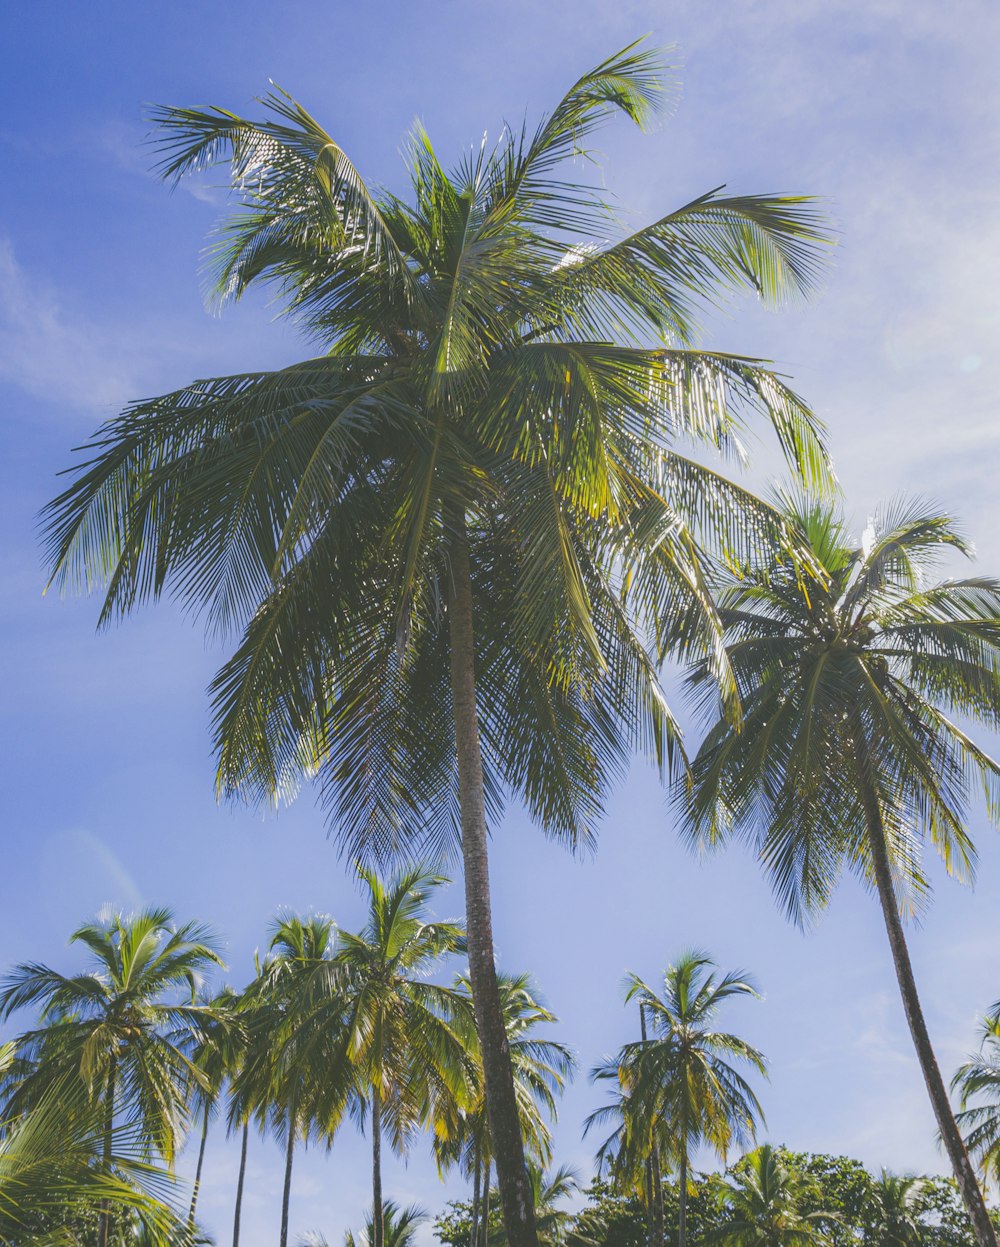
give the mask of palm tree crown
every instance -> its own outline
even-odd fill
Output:
[[[680,798],[691,835],[698,844],[715,844],[737,835],[753,844],[786,910],[799,921],[826,904],[845,865],[878,893],[910,1029],[940,1129],[981,1247],[995,1247],[995,1236],[955,1121],[922,1015],[900,917],[901,910],[919,903],[928,886],[920,861],[921,842],[929,837],[951,872],[971,874],[976,854],[965,828],[965,814],[976,790],[985,792],[990,816],[1000,814],[1000,766],[974,742],[956,716],[996,729],[1000,723],[1000,581],[982,577],[933,581],[932,574],[944,555],[971,553],[951,518],[925,507],[895,503],[874,518],[860,546],[850,542],[843,519],[833,506],[807,500],[784,503],[813,573],[776,555],[766,563],[729,576],[720,598],[728,655],[743,709],[740,723],[721,716],[712,724],[692,765],[693,784]],[[706,705],[716,702],[703,665],[690,681]]]
[[[742,971],[717,976],[714,962],[703,953],[692,951],[666,970],[662,996],[635,975],[628,975],[626,999],[639,1001],[652,1032],[647,1040],[626,1045],[615,1059],[595,1069],[595,1078],[617,1082],[617,1098],[589,1118],[587,1128],[611,1117],[617,1127],[599,1152],[599,1160],[609,1166],[618,1178],[642,1189],[647,1162],[663,1160],[676,1162],[679,1169],[679,1244],[684,1247],[688,1165],[691,1151],[705,1144],[724,1159],[731,1147],[752,1140],[763,1113],[754,1090],[732,1062],[739,1062],[764,1075],[767,1063],[760,1052],[739,1036],[713,1028],[718,1008],[734,997],[758,995],[754,985]],[[659,1204],[659,1191],[654,1191],[651,1198]]]
[[[866,1222],[866,1235],[883,1247],[922,1247],[927,1238],[927,1226],[921,1222],[921,1199],[927,1188],[927,1180],[910,1175],[895,1175],[883,1169],[873,1182],[863,1210]]]
[[[117,915],[81,926],[70,938],[88,948],[94,969],[70,977],[37,962],[18,965],[6,976],[0,989],[0,1011],[5,1015],[29,1006],[39,1009],[41,1026],[18,1039],[22,1055],[44,1057],[19,1089],[24,1098],[55,1074],[74,1072],[85,1084],[94,1098],[104,1104],[110,1123],[120,1111],[137,1119],[147,1146],[171,1163],[187,1121],[187,1093],[190,1085],[205,1085],[205,1077],[187,1055],[191,1044],[213,1017],[211,1008],[194,1002],[205,970],[222,964],[209,930],[193,922],[176,927],[169,909],[148,909],[132,916]]]
[[[823,1228],[832,1215],[824,1212],[801,1213],[798,1206],[801,1181],[783,1162],[778,1152],[769,1145],[762,1145],[744,1158],[737,1170],[736,1180],[727,1196],[727,1219],[725,1224],[709,1234],[707,1241],[732,1244],[736,1247],[820,1247],[828,1241]]]
[[[959,1067],[952,1080],[952,1088],[960,1093],[961,1111],[956,1115],[970,1151],[977,1159],[985,1176],[1000,1180],[1000,1001],[983,1024],[982,1040],[979,1052]]]

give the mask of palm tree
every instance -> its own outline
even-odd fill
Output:
[[[763,1113],[755,1092],[731,1062],[738,1061],[765,1075],[766,1065],[763,1055],[739,1036],[713,1029],[718,1008],[735,997],[759,995],[743,971],[716,976],[714,962],[701,952],[688,952],[665,971],[662,997],[633,973],[627,977],[626,1001],[639,1000],[652,1032],[646,1041],[625,1046],[614,1064],[619,1082],[628,1095],[618,1142],[611,1145],[635,1174],[653,1151],[677,1162],[679,1174],[678,1244],[685,1247],[689,1157],[692,1149],[706,1144],[724,1161],[731,1146],[752,1140]]]
[[[169,1247],[180,1224],[170,1204],[172,1181],[165,1171],[143,1160],[144,1139],[133,1123],[115,1123],[109,1154],[103,1110],[88,1095],[82,1081],[65,1073],[52,1080],[29,1110],[0,1124],[0,1242],[35,1247],[77,1242],[73,1227],[90,1222],[96,1207],[127,1218],[136,1238],[141,1233],[151,1247]],[[15,1056],[15,1044],[0,1047],[0,1074],[5,1073]]]
[[[562,1205],[562,1201],[577,1194],[581,1190],[576,1172],[567,1166],[560,1166],[549,1174],[538,1164],[529,1161],[529,1173],[539,1241],[546,1247],[559,1247],[566,1242],[575,1218],[573,1213]],[[487,1240],[491,1247],[505,1247],[508,1240],[505,1230]]]
[[[882,1169],[878,1178],[873,1181],[863,1209],[866,1227],[866,1240],[881,1247],[923,1247],[927,1237],[927,1228],[920,1219],[920,1202],[928,1187],[927,1180],[910,1175],[898,1176]]]
[[[247,1037],[243,1061],[234,1079],[229,1122],[244,1128],[244,1151],[251,1116],[262,1131],[269,1129],[283,1144],[285,1153],[280,1238],[280,1247],[287,1247],[293,1162],[296,1143],[316,1136],[331,1141],[350,1105],[353,1074],[335,1055],[343,1041],[331,1025],[321,1043],[314,1042],[307,1053],[304,1032],[306,1014],[320,1002],[335,1004],[325,1015],[329,1024],[340,1007],[340,976],[335,960],[335,927],[332,919],[317,915],[305,919],[284,913],[275,921],[267,957],[243,995]],[[233,1238],[238,1239],[242,1181],[242,1164]]]
[[[416,866],[383,883],[374,872],[359,867],[358,875],[368,892],[368,918],[360,933],[340,931],[336,959],[341,992],[333,1007],[320,1003],[307,1019],[299,1018],[297,1025],[305,1061],[312,1061],[316,1040],[323,1044],[332,1029],[340,1033],[340,1056],[371,1113],[373,1214],[372,1247],[384,1247],[381,1143],[385,1134],[398,1154],[406,1150],[417,1127],[434,1115],[441,1100],[463,1099],[470,1065],[464,1044],[450,1019],[466,1010],[465,998],[457,991],[427,980],[449,955],[464,951],[464,930],[455,923],[429,920],[427,907],[435,891],[448,880]],[[325,1082],[318,1101],[326,1112],[329,1083]]]
[[[236,1068],[242,1052],[243,1037],[238,1018],[239,997],[228,986],[216,995],[201,1001],[207,1007],[208,1019],[201,1025],[189,1055],[201,1078],[190,1080],[191,1105],[200,1121],[198,1153],[187,1224],[189,1235],[195,1231],[197,1201],[200,1192],[204,1157],[210,1120],[215,1113],[224,1087]]]
[[[498,974],[498,984],[517,1099],[521,1131],[534,1188],[534,1175],[551,1162],[551,1134],[545,1119],[556,1117],[556,1099],[575,1069],[575,1060],[567,1045],[535,1034],[538,1027],[559,1021],[537,998],[528,975]],[[456,1029],[472,1058],[471,1089],[464,1104],[454,1100],[442,1100],[434,1134],[435,1153],[440,1173],[457,1163],[473,1183],[471,1247],[485,1247],[487,1242],[490,1196],[490,1175],[493,1158],[485,1096],[482,1056],[474,1023],[474,1010],[456,1016]],[[465,976],[456,981],[456,989],[471,998],[471,985]],[[541,1215],[535,1202],[536,1218]]]
[[[246,1171],[250,1127],[253,1111],[239,1080],[247,1057],[250,1039],[248,1024],[258,997],[255,990],[256,985],[252,985],[245,993],[233,995],[230,1005],[231,1033],[225,1048],[227,1066],[225,1076],[228,1088],[227,1129],[229,1133],[238,1131],[240,1138],[240,1154],[234,1210],[232,1247],[239,1247],[242,1206]],[[257,963],[258,977],[262,967]]]
[[[412,201],[369,189],[340,145],[292,98],[274,89],[255,120],[220,109],[158,109],[165,178],[227,163],[240,205],[222,229],[215,252],[218,295],[225,300],[268,282],[317,343],[317,356],[286,369],[205,380],[130,407],[98,433],[74,482],[46,511],[54,577],[67,587],[106,585],[105,621],[171,589],[220,629],[241,633],[239,645],[213,685],[219,791],[258,800],[293,796],[302,779],[317,775],[335,827],[350,856],[376,860],[460,834],[470,961],[498,1175],[512,1247],[534,1245],[530,1196],[495,970],[487,855],[488,823],[508,796],[522,799],[546,833],[586,842],[634,745],[667,767],[677,761],[677,731],[646,647],[664,640],[663,619],[684,623],[682,648],[708,646],[735,711],[708,586],[704,542],[723,537],[735,558],[778,536],[769,509],[710,469],[676,452],[679,439],[738,450],[743,412],[763,413],[801,478],[830,479],[818,427],[803,403],[758,360],[692,349],[697,306],[746,289],[773,303],[811,288],[823,235],[815,208],[801,197],[705,195],[629,236],[606,242],[611,214],[601,187],[574,181],[563,163],[585,151],[594,129],[617,112],[644,126],[663,97],[660,57],[633,44],[583,76],[533,132],[506,129],[447,171],[419,127],[408,146]]]
[[[92,970],[68,977],[40,963],[19,964],[0,983],[0,1014],[5,1017],[22,1007],[38,1007],[41,1025],[18,1039],[19,1053],[35,1063],[35,1072],[23,1080],[12,1104],[28,1105],[53,1078],[72,1075],[83,1081],[93,1102],[100,1105],[104,1124],[104,1168],[110,1166],[115,1120],[123,1113],[138,1120],[145,1147],[172,1166],[177,1142],[186,1122],[186,1088],[203,1077],[184,1052],[188,1042],[212,1018],[210,1010],[193,1002],[205,969],[223,965],[206,928],[192,922],[176,927],[168,909],[147,909],[130,916],[118,914],[84,925],[71,935],[71,943],[83,943],[91,954]],[[99,1247],[106,1247],[109,1223],[106,1209],[99,1220]]]
[[[427,1212],[415,1204],[402,1208],[390,1199],[383,1203],[382,1220],[385,1247],[413,1247],[419,1227],[429,1218]],[[356,1237],[351,1230],[345,1234],[344,1247],[372,1247],[374,1240],[374,1218],[370,1217],[360,1235]],[[313,1233],[304,1236],[300,1241],[300,1247],[328,1247],[324,1235]]]
[[[822,1226],[832,1219],[832,1214],[819,1211],[803,1215],[798,1208],[801,1181],[785,1164],[777,1150],[765,1144],[748,1154],[738,1167],[733,1185],[727,1199],[727,1223],[706,1235],[706,1242],[732,1244],[736,1247],[821,1247],[829,1241]]]
[[[969,1150],[979,1163],[984,1177],[1000,1178],[1000,1002],[996,1003],[984,1023],[980,1050],[957,1070],[950,1087],[960,1093],[961,1110],[956,1116],[962,1130]]]
[[[808,576],[777,557],[727,576],[720,599],[729,656],[744,712],[739,728],[721,717],[711,725],[693,765],[693,788],[681,798],[691,837],[702,846],[740,836],[754,846],[787,912],[800,922],[826,904],[845,864],[878,895],[909,1028],[940,1132],[980,1247],[995,1247],[996,1238],[940,1073],[918,996],[901,917],[928,889],[919,864],[922,839],[928,835],[950,871],[971,873],[976,855],[964,825],[968,803],[981,784],[991,815],[998,811],[1000,768],[950,716],[1000,726],[1000,582],[985,578],[932,580],[935,564],[944,556],[971,552],[952,519],[921,506],[895,503],[876,516],[859,547],[852,544],[838,510],[821,502],[785,500],[786,515],[815,569]],[[704,667],[693,672],[692,686],[714,701]]]

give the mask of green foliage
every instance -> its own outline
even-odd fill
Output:
[[[874,1213],[873,1194],[886,1179],[916,1191],[912,1207],[920,1234],[919,1247],[975,1247],[975,1239],[953,1180],[939,1176],[895,1179],[888,1175],[873,1175],[859,1161],[843,1156],[795,1152],[776,1147],[772,1155],[789,1174],[794,1193],[795,1226],[804,1221],[812,1234],[832,1247],[896,1247],[897,1242]],[[566,1234],[567,1247],[649,1247],[647,1213],[637,1194],[617,1189],[611,1182],[599,1178],[584,1191],[585,1202],[574,1210]],[[689,1247],[706,1247],[717,1241],[733,1215],[732,1197],[735,1185],[746,1181],[753,1154],[735,1163],[727,1173],[694,1174],[687,1195],[687,1236]],[[470,1247],[471,1202],[452,1202],[434,1224],[435,1236],[447,1247]],[[663,1183],[666,1247],[676,1247],[679,1194],[677,1180],[668,1178]],[[491,1212],[491,1238],[502,1230],[498,1209]],[[992,1210],[993,1221],[1000,1227],[1000,1210]]]
[[[102,1106],[108,1131],[117,1120],[134,1121],[147,1151],[172,1163],[178,1141],[187,1125],[189,1088],[207,1081],[188,1055],[201,1030],[213,1020],[211,1007],[194,1003],[202,973],[222,963],[207,929],[191,922],[177,927],[167,909],[148,909],[131,916],[118,914],[83,926],[73,933],[71,942],[83,944],[90,953],[90,970],[70,977],[37,962],[18,965],[5,976],[0,991],[0,1012],[5,1016],[30,1006],[38,1009],[40,1025],[16,1040],[21,1067],[16,1079],[7,1081],[9,1109],[18,1113],[36,1102],[51,1079],[78,1079],[93,1104]]]
[[[494,814],[512,793],[548,833],[577,845],[591,838],[608,790],[637,747],[665,768],[679,762],[678,730],[659,683],[658,664],[668,647],[712,655],[712,668],[735,704],[711,592],[713,544],[739,560],[788,535],[772,509],[683,453],[691,443],[738,454],[747,417],[767,421],[800,480],[830,483],[820,426],[803,402],[762,361],[692,348],[699,308],[744,291],[774,304],[811,289],[829,237],[814,205],[800,197],[703,195],[624,238],[602,243],[616,214],[606,193],[563,161],[587,153],[593,132],[616,114],[644,126],[661,97],[659,55],[634,44],[582,76],[534,131],[502,129],[447,169],[419,127],[406,146],[409,198],[369,190],[340,144],[295,100],[273,89],[252,119],[220,108],[159,108],[161,174],[171,182],[197,170],[227,165],[236,203],[212,250],[217,294],[231,300],[264,283],[319,345],[315,356],[285,369],[202,380],[129,407],[96,434],[72,483],[46,512],[53,575],[67,586],[105,589],[104,621],[169,592],[240,641],[212,687],[220,791],[262,801],[292,797],[304,779],[316,776],[336,831],[352,856],[382,857],[448,843],[456,827],[456,773],[446,603],[456,542],[471,546],[479,714],[488,806]]]
[[[965,827],[966,809],[982,794],[989,814],[1000,812],[1000,765],[974,743],[953,716],[995,729],[1000,725],[1000,582],[986,577],[932,580],[943,558],[972,552],[952,518],[915,504],[892,503],[877,514],[860,548],[850,541],[842,513],[831,506],[804,499],[788,502],[786,512],[816,573],[808,576],[776,552],[766,564],[727,576],[720,600],[729,653],[744,713],[739,726],[717,711],[711,671],[703,664],[690,676],[690,687],[713,719],[692,766],[695,786],[679,796],[692,841],[705,847],[741,837],[752,845],[788,913],[801,922],[826,904],[843,869],[851,870],[871,886],[876,879],[872,802],[891,866],[897,903],[903,908],[918,908],[929,888],[920,861],[923,840],[930,840],[951,872],[969,877],[976,853]]]

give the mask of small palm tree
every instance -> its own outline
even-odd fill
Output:
[[[693,787],[680,796],[691,837],[698,845],[715,845],[740,836],[754,847],[788,913],[799,922],[826,905],[844,866],[855,872],[878,896],[907,1021],[940,1132],[980,1247],[996,1247],[995,1233],[953,1113],[924,1018],[901,919],[928,891],[920,865],[921,841],[929,837],[949,870],[969,875],[976,855],[965,827],[966,810],[977,789],[986,793],[989,814],[1000,812],[1000,766],[975,743],[954,716],[1000,728],[1000,582],[986,578],[933,580],[941,558],[971,552],[950,516],[897,502],[876,516],[859,546],[850,540],[840,512],[823,502],[786,500],[783,506],[814,574],[806,575],[776,555],[764,564],[727,574],[720,602],[728,656],[744,710],[740,724],[719,716],[712,724],[692,765]],[[692,674],[691,685],[710,704],[716,702],[706,667]]]
[[[92,970],[69,977],[40,963],[20,964],[6,975],[0,987],[0,1012],[4,1017],[21,1008],[36,1007],[40,1012],[40,1027],[19,1037],[18,1051],[35,1062],[35,1072],[20,1083],[20,1102],[28,1106],[54,1078],[71,1075],[80,1079],[103,1114],[105,1168],[110,1167],[115,1124],[120,1115],[137,1120],[145,1148],[172,1165],[177,1142],[186,1125],[186,1089],[205,1080],[185,1051],[190,1041],[212,1017],[211,1010],[194,1002],[204,971],[222,963],[207,929],[191,922],[176,928],[169,909],[147,909],[131,916],[115,915],[80,927],[71,937],[71,943],[83,943],[91,954]],[[106,1211],[99,1224],[99,1247],[106,1247],[109,1223]]]
[[[391,1200],[385,1200],[382,1212],[382,1224],[385,1247],[412,1247],[420,1226],[428,1220],[428,1213],[416,1204],[402,1208]],[[369,1219],[361,1235],[356,1238],[350,1230],[345,1234],[344,1247],[373,1247],[374,1242],[375,1224],[374,1217]]]
[[[331,918],[317,915],[306,919],[284,913],[275,922],[267,957],[242,998],[247,1038],[243,1060],[234,1080],[229,1122],[243,1125],[245,1146],[248,1123],[252,1116],[261,1130],[270,1130],[284,1145],[285,1154],[279,1247],[287,1247],[294,1152],[297,1142],[317,1137],[331,1141],[352,1102],[353,1072],[338,1055],[344,1049],[342,1036],[333,1025],[341,1010],[339,987],[341,976],[335,963],[335,927]],[[322,1003],[327,1027],[321,1042],[306,1043],[306,1018]],[[233,1237],[239,1234],[239,1196]]]
[[[435,891],[447,880],[416,866],[383,883],[374,872],[359,868],[359,877],[368,892],[368,921],[359,933],[340,931],[336,961],[341,993],[332,1005],[319,1003],[307,1020],[300,1017],[297,1027],[307,1054],[334,1029],[342,1036],[342,1057],[351,1070],[354,1084],[367,1103],[371,1121],[373,1191],[373,1247],[384,1247],[381,1148],[386,1133],[395,1151],[405,1153],[416,1129],[436,1114],[438,1103],[465,1099],[470,1075],[470,1060],[461,1035],[451,1022],[455,1015],[468,1014],[467,999],[460,991],[432,983],[427,979],[449,956],[464,951],[464,930],[456,923],[430,920],[427,907]],[[321,1092],[320,1103],[326,1105],[327,1095]]]
[[[706,1243],[731,1244],[735,1247],[822,1247],[829,1242],[823,1224],[835,1219],[831,1214],[820,1211],[804,1214],[798,1208],[802,1182],[783,1161],[779,1153],[769,1145],[763,1145],[747,1155],[739,1165],[726,1202],[727,1214],[726,1223],[706,1235]]]
[[[689,952],[666,970],[662,997],[635,975],[627,976],[626,1001],[639,1000],[649,1022],[650,1038],[638,1044],[625,1045],[614,1065],[623,1094],[619,1130],[606,1147],[606,1153],[633,1175],[640,1174],[654,1147],[666,1159],[677,1161],[679,1180],[678,1244],[685,1247],[689,1159],[691,1150],[705,1144],[724,1160],[731,1147],[752,1139],[764,1114],[754,1091],[732,1062],[739,1062],[764,1075],[767,1067],[763,1055],[739,1036],[713,1029],[718,1008],[733,998],[759,995],[750,980],[740,971],[717,977],[714,962],[701,952]],[[597,1077],[607,1077],[606,1068],[600,1068]]]
[[[580,1192],[579,1180],[575,1171],[567,1166],[560,1166],[552,1172],[546,1172],[539,1164],[531,1163],[529,1169],[539,1242],[546,1247],[562,1247],[566,1242],[575,1218],[574,1213],[565,1207],[564,1202]],[[505,1230],[501,1230],[488,1238],[489,1247],[506,1247],[508,1237]]]
[[[576,1065],[568,1046],[537,1034],[538,1027],[559,1021],[538,999],[528,975],[499,975],[498,983],[517,1100],[521,1130],[531,1175],[551,1162],[551,1134],[546,1120],[556,1117],[557,1100]],[[470,1084],[464,1102],[442,1099],[435,1124],[434,1147],[439,1169],[442,1173],[457,1163],[473,1184],[471,1247],[481,1247],[487,1243],[490,1208],[490,1179],[493,1154],[486,1101],[482,1057],[472,1009],[455,1017],[455,1026],[471,1058]],[[471,986],[466,976],[456,980],[456,988],[471,999]]]
[[[969,1150],[978,1161],[984,1176],[1000,1180],[1000,1002],[997,1003],[984,1023],[980,1051],[958,1069],[952,1080],[952,1089],[960,1093],[961,1110],[957,1115],[957,1121],[964,1134]]]
[[[878,1178],[873,1181],[862,1210],[866,1228],[866,1240],[884,1247],[922,1247],[927,1239],[927,1227],[920,1219],[921,1201],[928,1187],[927,1180],[910,1175],[906,1176],[894,1175],[882,1168]]]
[[[738,451],[744,412],[763,414],[802,480],[830,480],[819,428],[805,405],[761,361],[694,349],[696,309],[726,293],[749,290],[773,304],[811,288],[825,236],[813,205],[797,197],[704,195],[628,236],[606,241],[613,210],[599,184],[583,182],[566,166],[612,114],[645,126],[664,96],[660,56],[632,44],[582,76],[534,131],[502,129],[496,146],[478,145],[447,170],[419,127],[408,144],[410,200],[370,190],[338,142],[286,93],[271,91],[253,120],[223,109],[159,109],[165,178],[227,163],[238,204],[216,247],[218,294],[227,300],[268,282],[317,343],[315,357],[283,370],[210,379],[130,407],[96,436],[79,476],[48,510],[53,568],[65,583],[108,586],[103,618],[125,613],[169,587],[242,640],[214,685],[220,791],[266,800],[292,795],[305,777],[318,776],[344,844],[371,860],[457,832],[464,866],[470,962],[502,1199],[514,1247],[533,1247],[530,1195],[496,981],[488,874],[488,823],[508,792],[523,799],[543,829],[572,843],[588,840],[632,746],[670,766],[678,737],[647,645],[664,637],[663,619],[685,622],[684,648],[704,643],[720,657],[703,539],[745,550],[776,534],[761,503],[677,449],[690,441]]]
[[[197,1204],[201,1186],[203,1164],[210,1120],[216,1112],[225,1084],[234,1071],[242,1051],[243,1037],[238,1018],[238,995],[230,988],[226,988],[213,997],[202,999],[207,1015],[206,1021],[201,1025],[188,1054],[201,1077],[191,1079],[189,1092],[193,1116],[199,1121],[199,1140],[197,1161],[188,1218],[188,1233],[194,1235]]]

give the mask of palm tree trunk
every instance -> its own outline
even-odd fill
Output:
[[[372,1218],[373,1234],[372,1247],[384,1247],[384,1214],[382,1188],[381,1155],[381,1098],[378,1090],[373,1088],[372,1097],[372,1166],[373,1188]]]
[[[507,1037],[496,978],[488,868],[488,833],[485,814],[483,768],[477,716],[471,573],[464,513],[450,516],[451,524],[449,613],[451,649],[451,681],[458,768],[470,980],[483,1061],[485,1088],[491,1139],[509,1247],[538,1247],[531,1188],[526,1167]]]
[[[241,1209],[247,1159],[249,1119],[243,1125],[242,1134],[241,1155],[237,1187],[233,1233],[233,1247],[238,1247],[240,1232]]]
[[[894,887],[879,797],[863,764],[859,768],[859,781],[876,884],[906,1018],[942,1140],[944,1144],[979,1247],[997,1247],[997,1238],[978,1182],[957,1124],[930,1039],[917,990]]]
[[[193,1231],[195,1225],[196,1207],[200,1188],[204,1156],[205,1152],[209,1120],[209,1104],[207,1099],[204,1106],[200,1143],[195,1176],[192,1189],[192,1195],[188,1218],[188,1228]]]
[[[688,1162],[686,1141],[681,1148],[679,1168],[678,1213],[678,1247],[686,1247],[686,1216],[687,1194],[687,1166]]]
[[[117,1060],[113,1054],[110,1059],[107,1083],[103,1148],[103,1169],[106,1176],[110,1172],[113,1146],[114,1105],[116,1089]],[[98,1247],[107,1247],[110,1227],[110,1202],[105,1200],[101,1204],[98,1229]]]
[[[280,1240],[280,1247],[287,1247],[290,1197],[293,1155],[295,1139],[295,1118],[294,1110],[289,1113],[288,1123],[285,1166],[282,1204]]]
[[[471,1225],[470,1247],[479,1247],[479,1225],[482,1166],[481,1147],[477,1138],[474,1148],[473,1179],[473,1195]]]

